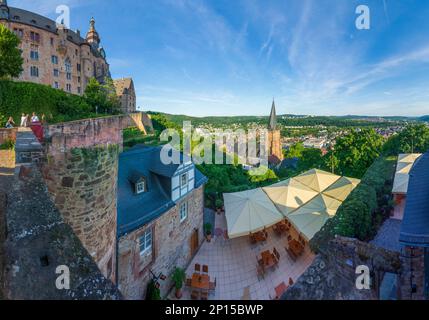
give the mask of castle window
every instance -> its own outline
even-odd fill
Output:
[[[78,83],[81,83],[81,77],[79,75],[78,79]]]
[[[51,36],[50,41],[51,46],[54,46],[54,37],[53,39]]]
[[[19,21],[20,20],[20,16],[17,16],[17,15],[13,17],[14,20],[18,20]]]
[[[71,84],[66,84],[66,90],[67,92],[71,92],[72,91]]]
[[[38,46],[36,46],[32,45],[31,47],[30,56],[31,60],[39,61],[39,57]]]
[[[38,67],[34,66],[31,66],[30,69],[30,75],[33,77],[39,77],[39,71]]]
[[[185,202],[180,205],[180,222],[182,222],[186,220],[188,216],[188,202]]]
[[[54,64],[58,64],[58,56],[52,55],[51,58],[52,63]]]
[[[139,239],[139,244],[140,256],[143,256],[150,252],[152,249],[152,230],[150,229],[146,231],[145,232]]]
[[[69,58],[67,58],[65,62],[65,66],[66,72],[70,73],[72,69],[72,66]]]
[[[78,87],[77,90],[78,94],[81,94],[81,87]]]
[[[54,69],[53,72],[54,77],[59,77],[59,70],[58,69]]]
[[[81,64],[78,63],[77,66],[77,71],[80,72],[81,72]]]
[[[33,24],[37,24],[37,21],[33,19],[34,20],[31,20],[32,25]]]
[[[59,83],[58,82],[54,82],[53,88],[54,87],[55,89],[59,89]]]
[[[15,36],[16,34],[19,38],[23,38],[24,32],[23,34],[23,29],[21,29],[15,28],[14,30]]]
[[[71,72],[70,74],[69,71],[66,75],[67,80],[71,80],[72,78]]]
[[[40,34],[35,32],[30,32],[30,39],[35,42],[39,42],[40,40]]]

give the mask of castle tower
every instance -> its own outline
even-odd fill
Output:
[[[91,45],[96,49],[98,49],[99,46],[101,41],[98,33],[95,28],[95,19],[93,18],[91,18],[90,23],[90,27],[86,37],[87,42]]]
[[[7,0],[0,0],[0,20],[8,20],[9,18],[9,8],[7,4]]]
[[[270,116],[269,120],[268,129],[269,130],[268,134],[269,156],[273,156],[279,159],[279,160],[283,160],[283,155],[282,151],[281,138],[280,130],[277,129],[277,119],[275,103],[274,98],[273,100],[272,107]]]

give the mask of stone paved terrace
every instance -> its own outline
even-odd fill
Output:
[[[192,276],[195,264],[208,265],[209,269],[209,273],[212,282],[216,277],[217,285],[215,293],[210,295],[208,299],[215,300],[269,300],[275,297],[275,288],[283,282],[287,285],[291,277],[295,282],[312,263],[314,259],[314,255],[307,248],[304,255],[299,258],[296,262],[292,261],[285,250],[287,240],[285,235],[279,239],[270,228],[268,240],[265,244],[257,245],[251,245],[248,237],[226,240],[221,237],[214,237],[210,243],[204,242],[199,251],[192,261],[186,272],[188,279]],[[273,250],[274,247],[280,252],[280,259],[279,268],[267,271],[264,279],[258,280],[256,267],[257,265],[257,257],[262,252],[266,250]],[[216,224],[215,228],[226,229],[226,220],[224,215],[216,215]],[[184,287],[182,300],[186,300],[190,299],[190,289]],[[174,299],[174,289],[169,298]],[[247,292],[251,296],[246,296]]]

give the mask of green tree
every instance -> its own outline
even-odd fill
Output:
[[[409,153],[423,153],[429,150],[429,128],[424,124],[418,124],[416,125],[409,125],[399,134],[399,138],[400,152]]]
[[[359,131],[352,131],[348,134],[337,139],[337,142],[335,148],[335,154],[338,160],[339,166],[339,173],[343,175],[361,178],[374,161],[380,154],[385,141],[383,137],[376,133],[374,129],[363,129]]]
[[[7,28],[4,25],[0,24],[0,78],[14,77],[18,77],[22,71],[23,58],[21,57],[21,53],[18,47],[20,43],[20,39],[12,32]]]
[[[100,84],[95,78],[91,78],[89,81],[85,90],[84,96],[87,101],[94,109],[94,111],[101,113],[107,113],[114,114],[118,112],[120,106],[119,101],[115,93],[114,85],[112,79],[106,78],[104,84]]]
[[[305,149],[304,144],[300,142],[290,146],[289,150],[285,151],[285,158],[302,158],[303,153]]]

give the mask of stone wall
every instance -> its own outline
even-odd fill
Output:
[[[15,142],[16,140],[16,135],[18,128],[14,128],[10,129],[0,128],[0,145],[8,141],[12,141]]]
[[[425,279],[424,248],[412,247],[405,247],[401,256],[401,261],[403,266],[403,270],[402,274],[400,278],[400,298],[408,300],[426,300],[424,287]]]
[[[151,270],[157,275],[161,272],[167,276],[167,281],[160,281],[161,287],[161,296],[167,295],[173,284],[171,280],[170,276],[176,266],[186,268],[192,259],[191,254],[191,238],[193,233],[198,229],[199,241],[200,245],[204,239],[203,228],[203,186],[192,192],[187,198],[156,220],[131,233],[120,238],[119,243],[119,258],[118,277],[119,287],[123,295],[128,299],[141,299],[145,297],[147,285],[151,279],[151,275],[149,270]],[[139,237],[148,229],[153,229],[153,251],[144,257],[140,257],[139,246]],[[188,201],[188,218],[181,224],[179,212],[180,204],[184,201]]]
[[[100,300],[122,299],[121,294],[113,284],[101,274],[99,269],[72,230],[64,221],[62,217],[50,199],[46,186],[38,169],[34,164],[19,165],[7,196],[6,219],[8,232],[5,247],[4,298],[14,300],[79,300],[83,299]],[[59,290],[56,285],[58,266],[68,266],[70,273],[70,289]]]
[[[53,200],[66,222],[71,226],[102,272],[106,277],[115,281],[116,250],[115,252],[117,207],[116,200],[117,188],[118,146],[110,145],[82,149],[78,148],[72,149],[61,154],[61,157],[48,155],[48,160],[43,166],[43,175]]]
[[[378,299],[378,290],[385,273],[401,274],[401,265],[399,253],[386,250],[364,242],[353,239],[338,237],[330,242],[325,254],[318,255],[313,263],[291,288],[283,295],[282,299],[287,300],[369,300]],[[368,266],[370,270],[372,279],[371,290],[358,290],[356,287],[356,267],[362,265]]]
[[[268,133],[268,137],[269,155],[271,155],[276,156],[278,159],[283,160],[282,146],[281,143],[281,135],[279,130],[273,130],[275,131],[271,131]]]

